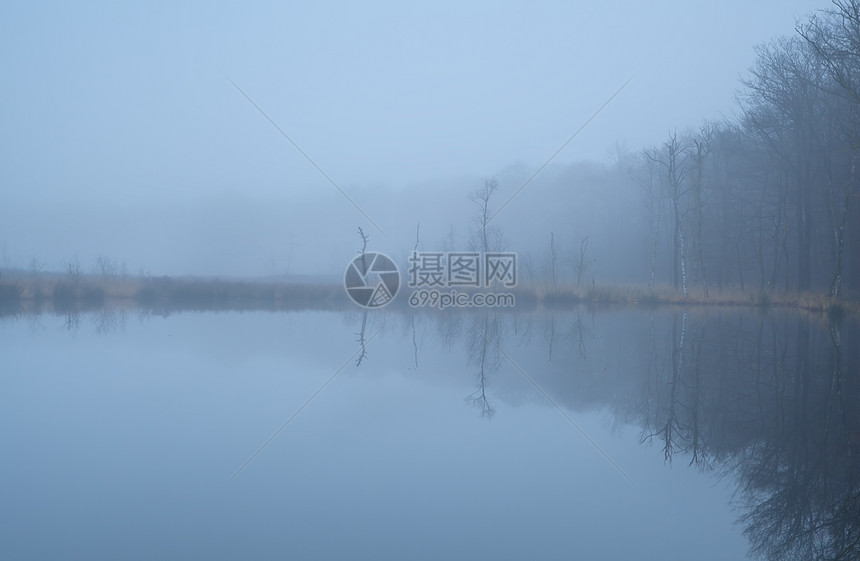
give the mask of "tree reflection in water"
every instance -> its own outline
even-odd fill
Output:
[[[860,345],[844,343],[857,340],[858,325],[840,317],[820,318],[781,311],[713,310],[598,313],[592,319],[593,342],[584,350],[583,326],[579,312],[526,317],[485,313],[473,319],[475,329],[463,328],[456,319],[440,317],[440,334],[450,342],[452,333],[466,333],[469,363],[477,372],[477,388],[469,398],[490,419],[496,411],[491,399],[505,399],[488,389],[502,362],[497,346],[531,349],[530,370],[553,399],[572,411],[609,407],[615,425],[632,424],[640,428],[644,444],[656,443],[667,464],[682,457],[690,465],[737,483],[734,501],[741,511],[739,521],[755,556],[770,559],[860,559]],[[534,330],[546,336],[530,339]]]
[[[737,481],[736,501],[742,512],[739,520],[755,555],[769,559],[803,559],[832,560],[860,558],[860,358],[857,344],[845,345],[843,340],[857,341],[858,326],[839,318],[812,318],[785,313],[716,312],[676,312],[652,315],[638,339],[626,339],[623,345],[651,345],[634,353],[644,359],[635,379],[625,381],[642,389],[623,407],[641,428],[644,442],[658,442],[667,464],[682,453],[690,464]],[[612,399],[612,389],[604,386],[602,400]],[[569,342],[574,353],[576,342]]]

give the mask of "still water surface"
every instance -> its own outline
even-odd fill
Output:
[[[855,324],[838,325],[777,312],[632,310],[594,313],[583,309],[551,314],[429,314],[315,312],[279,313],[183,313],[161,316],[116,311],[71,317],[48,315],[0,319],[0,345],[5,363],[0,384],[0,544],[5,559],[742,559],[753,548],[773,558],[797,550],[819,551],[828,538],[819,532],[815,544],[791,534],[823,520],[838,525],[841,512],[857,512],[858,452],[858,361]],[[858,528],[850,519],[841,521],[844,546]],[[282,431],[246,464],[280,427]]]

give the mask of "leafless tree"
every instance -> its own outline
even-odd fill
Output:
[[[860,123],[860,2],[856,0],[833,0],[833,8],[819,11],[805,22],[798,22],[796,30],[812,49],[825,68],[836,88],[829,88],[829,83],[817,84],[826,91],[830,89],[847,100],[848,106],[843,113],[849,119],[843,125],[844,142],[848,147],[848,177],[836,180],[828,173],[828,206],[830,211],[834,242],[836,249],[834,269],[829,288],[830,296],[840,297],[845,265],[845,234],[851,201],[857,180],[856,170],[858,153],[860,149],[860,133],[857,128]]]
[[[664,172],[663,177],[669,200],[672,206],[673,234],[673,285],[675,289],[681,288],[685,298],[687,295],[687,253],[683,228],[683,216],[685,211],[682,207],[682,198],[686,190],[686,166],[688,155],[687,147],[683,145],[679,140],[676,132],[672,132],[663,147],[663,151],[646,151],[645,155],[655,163],[662,167]]]
[[[576,282],[577,286],[581,285],[582,279],[594,261],[587,258],[587,253],[589,241],[588,236],[584,236],[581,240],[579,249],[579,253],[576,257],[573,264],[574,270],[576,277]]]
[[[112,279],[117,277],[120,272],[120,265],[113,259],[106,255],[101,254],[96,259],[96,263],[92,271],[103,279]]]
[[[81,276],[81,269],[80,264],[76,256],[70,260],[64,263],[63,268],[69,281],[76,282],[80,280]]]
[[[696,272],[702,284],[706,297],[709,296],[709,286],[703,248],[704,244],[703,234],[705,201],[704,196],[704,186],[706,163],[707,158],[710,152],[710,141],[711,131],[707,126],[702,129],[700,137],[692,139],[693,144],[691,148],[693,171],[692,177],[693,211],[694,222],[692,239],[696,258]]]
[[[814,50],[841,91],[856,103],[860,103],[860,0],[832,0],[833,8],[821,10],[806,21],[796,23],[796,31]]]
[[[366,261],[366,251],[369,239],[369,235],[365,234],[360,226],[358,229],[358,233],[362,241],[362,248],[358,252],[360,256],[362,265],[362,274],[366,274],[368,267]]]
[[[493,177],[484,179],[482,187],[478,189],[470,195],[470,199],[479,207],[477,222],[478,229],[477,233],[480,250],[485,253],[499,249],[502,242],[500,229],[494,225],[490,225],[489,222],[492,216],[490,210],[490,202],[499,187],[498,181]]]
[[[808,290],[812,287],[813,250],[815,243],[814,210],[816,195],[822,191],[825,148],[827,105],[822,88],[825,78],[826,70],[811,48],[800,38],[785,38],[758,47],[755,66],[750,71],[751,77],[744,81],[745,91],[741,99],[744,110],[744,124],[747,130],[761,139],[778,159],[779,165],[786,170],[791,183],[790,199],[794,206],[794,232],[796,237],[797,285],[798,290]]]

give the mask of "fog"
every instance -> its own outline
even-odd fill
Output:
[[[826,5],[813,1],[730,3],[695,6],[675,2],[641,3],[441,3],[404,7],[401,3],[229,5],[202,3],[117,6],[112,3],[18,3],[0,7],[0,195],[0,267],[58,270],[73,257],[88,269],[100,254],[124,262],[131,274],[253,276],[292,274],[338,276],[358,248],[357,227],[371,234],[371,247],[402,258],[415,244],[418,223],[423,248],[466,247],[474,227],[475,206],[468,198],[490,176],[499,178],[496,210],[626,82],[631,80],[500,214],[494,223],[504,232],[505,249],[531,253],[538,269],[552,233],[560,249],[573,252],[587,235],[597,262],[592,272],[597,281],[646,282],[624,266],[632,261],[647,269],[641,213],[617,181],[629,181],[628,171],[617,167],[620,156],[662,144],[670,132],[737,115],[739,79],[756,60],[754,46],[793,32],[796,20]],[[234,80],[337,186],[332,185],[229,81]],[[374,223],[337,190],[341,188]]]
[[[454,3],[145,3],[7,3],[0,8],[0,352],[0,440],[9,459],[0,468],[0,543],[15,558],[224,558],[272,556],[307,559],[604,558],[679,559],[860,559],[860,345],[860,134],[860,0],[731,1],[724,3]]]

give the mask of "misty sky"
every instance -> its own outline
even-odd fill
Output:
[[[618,141],[635,150],[661,141],[671,129],[699,126],[703,120],[734,114],[738,77],[753,63],[753,45],[793,32],[795,19],[828,5],[823,1],[751,2],[735,1],[719,3],[643,2],[583,3],[555,2],[435,2],[406,7],[399,2],[327,3],[272,3],[237,6],[207,2],[138,6],[110,3],[5,3],[0,10],[0,193],[9,210],[0,212],[0,243],[18,265],[36,253],[55,269],[63,251],[89,256],[105,249],[93,247],[93,240],[124,237],[122,218],[109,234],[92,232],[63,213],[69,203],[111,209],[147,209],[240,197],[298,208],[313,198],[345,204],[329,183],[233,88],[225,75],[236,81],[344,190],[413,189],[433,178],[481,178],[513,164],[539,165],[623,83],[635,75],[628,87],[556,158],[559,165],[585,159],[605,160]],[[129,234],[125,247],[104,246],[134,261],[146,237]],[[178,272],[176,264],[158,263],[149,255],[139,258],[157,270]],[[202,264],[186,272],[224,272]],[[38,222],[38,215],[52,215],[50,226]],[[155,232],[150,243],[165,243]]]

